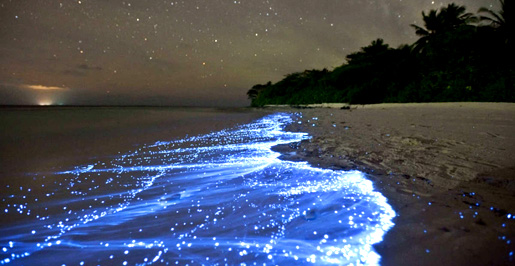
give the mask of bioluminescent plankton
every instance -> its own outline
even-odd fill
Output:
[[[47,180],[44,194],[33,193],[28,183],[26,188],[12,188],[4,200],[6,207],[3,214],[19,220],[11,226],[0,229],[1,264],[32,264],[42,261],[56,265],[149,265],[153,264],[228,265],[257,263],[270,265],[319,264],[360,264],[373,265],[379,263],[380,257],[372,248],[393,225],[394,212],[384,197],[373,189],[372,183],[359,171],[338,171],[314,168],[304,162],[283,161],[271,148],[276,145],[294,143],[308,138],[307,134],[286,132],[283,126],[292,122],[295,115],[274,114],[252,123],[213,133],[144,146],[135,151],[65,171],[48,174],[36,174],[34,178]]]

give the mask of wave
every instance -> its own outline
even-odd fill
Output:
[[[273,114],[252,123],[213,133],[143,146],[135,151],[92,164],[54,173],[33,176],[45,184],[45,193],[31,193],[30,189],[22,188],[11,196],[4,214],[12,216],[17,222],[0,228],[1,264],[34,264],[43,261],[50,264],[98,264],[147,265],[164,263],[185,265],[258,263],[273,264],[379,264],[380,258],[371,245],[382,241],[383,234],[393,226],[394,211],[381,194],[373,189],[372,183],[360,171],[338,171],[315,168],[304,162],[291,162],[278,159],[280,154],[272,151],[271,147],[280,144],[291,144],[310,138],[304,133],[284,132],[285,125],[292,123],[298,114]]]

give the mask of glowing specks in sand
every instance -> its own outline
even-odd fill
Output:
[[[0,230],[1,264],[7,264],[16,261],[26,265],[42,261],[57,265],[78,265],[94,263],[99,265],[202,264],[233,264],[248,263],[293,265],[298,264],[378,264],[380,257],[373,250],[372,245],[381,241],[384,233],[394,225],[391,221],[395,214],[382,195],[374,190],[371,182],[358,171],[345,172],[313,168],[306,163],[281,161],[278,153],[271,151],[272,146],[297,142],[307,138],[304,133],[283,132],[283,126],[294,121],[290,115],[276,114],[250,124],[205,135],[145,146],[133,152],[68,171],[35,177],[45,180],[39,194],[29,189],[12,189],[2,202],[6,214],[14,219],[22,214],[28,217]]]

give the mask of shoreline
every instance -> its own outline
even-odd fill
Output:
[[[290,124],[285,130],[309,133],[312,139],[303,141],[297,146],[275,146],[275,150],[282,153],[282,159],[307,161],[313,166],[334,169],[363,171],[393,207],[398,216],[394,219],[395,226],[387,232],[382,242],[374,246],[382,258],[382,265],[435,265],[505,265],[514,263],[515,237],[515,184],[515,153],[515,103],[424,103],[420,104],[383,104],[367,106],[352,106],[346,110],[331,108],[309,108],[300,110],[291,108],[265,108],[302,113],[301,124]]]

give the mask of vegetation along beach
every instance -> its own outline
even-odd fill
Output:
[[[412,25],[419,38],[415,43],[392,48],[381,39],[374,40],[370,45],[362,47],[360,51],[349,54],[346,58],[347,62],[331,71],[326,69],[320,70],[313,69],[289,74],[283,79],[275,83],[256,84],[247,93],[254,107],[273,104],[302,104],[343,102],[357,104],[413,102],[450,102],[454,101],[509,102],[515,101],[515,58],[514,41],[515,31],[513,15],[515,9],[513,1],[501,1],[502,11],[493,11],[482,7],[477,14],[468,13],[465,7],[451,4],[438,10],[432,10],[427,13],[422,12],[424,26]]]

